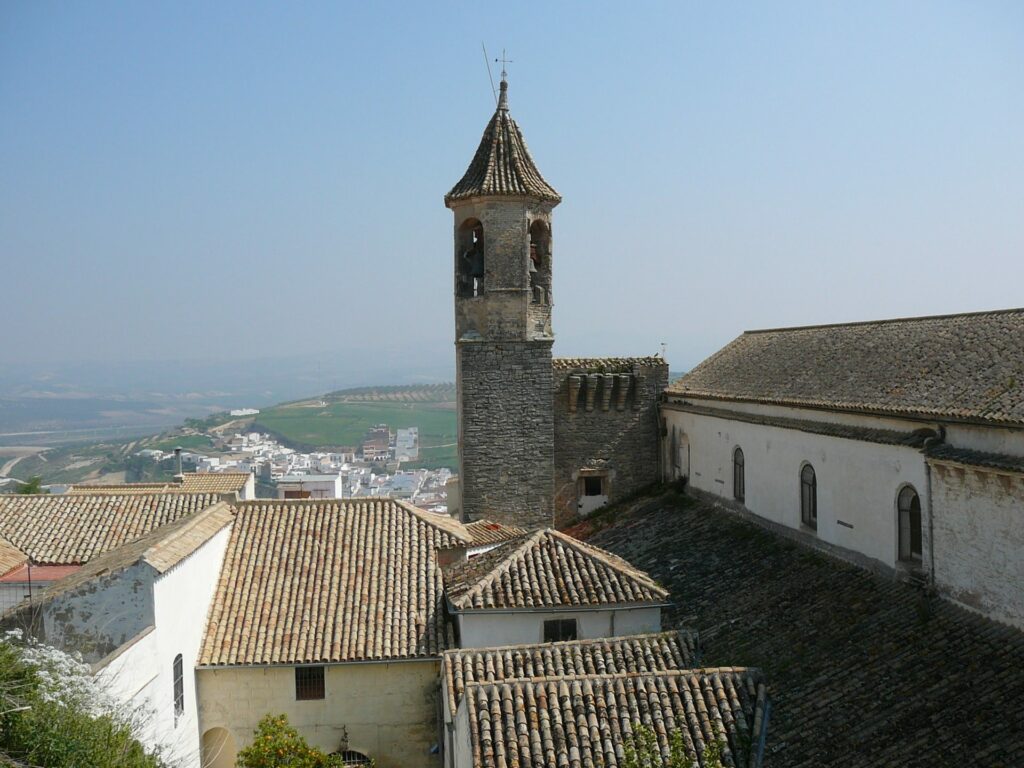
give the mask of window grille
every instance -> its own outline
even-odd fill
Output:
[[[295,692],[296,700],[319,700],[325,698],[324,666],[305,666],[295,668]]]
[[[816,478],[814,469],[810,464],[806,464],[801,471],[801,520],[805,526],[816,530],[818,521],[816,492]]]
[[[174,658],[172,667],[173,689],[173,698],[175,725],[184,712],[183,659],[182,654],[179,654]]]

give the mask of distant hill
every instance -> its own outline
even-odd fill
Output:
[[[407,466],[456,468],[457,464],[457,418],[455,408],[455,384],[444,384],[360,387],[331,392],[321,397],[289,403],[262,410],[250,426],[252,430],[270,433],[285,444],[300,450],[352,447],[359,445],[368,428],[383,422],[393,428],[418,427],[420,437],[421,461]]]
[[[456,395],[455,383],[450,382],[441,384],[419,385],[378,386],[345,389],[327,393],[323,399],[329,402],[411,402],[434,403],[455,403]]]

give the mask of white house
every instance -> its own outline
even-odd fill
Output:
[[[993,617],[1024,626],[1024,309],[968,314],[747,332],[669,387],[662,404],[665,478],[684,478],[689,488],[756,516],[805,541],[868,565],[929,583],[954,600]]]
[[[279,499],[300,499],[305,498],[328,499],[337,499],[343,497],[343,477],[339,474],[296,474],[283,476],[276,481],[276,485]]]
[[[160,497],[135,496],[127,513],[111,503],[116,497],[64,497],[64,511],[73,505],[107,509],[108,515],[86,515],[87,520],[67,519],[70,548],[121,535],[163,505],[176,505],[179,510],[200,509],[178,516],[133,540],[97,554],[60,581],[4,616],[4,625],[18,627],[46,643],[80,654],[108,689],[143,726],[139,737],[148,748],[160,748],[170,761],[183,766],[199,765],[199,736],[194,671],[206,613],[219,573],[233,515],[227,504],[202,496],[189,505],[180,503],[193,497],[177,494]],[[58,512],[59,501],[37,505]]]

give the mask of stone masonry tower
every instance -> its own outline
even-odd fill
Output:
[[[454,273],[460,480],[464,520],[484,518],[528,528],[552,525],[554,488],[554,439],[552,349],[552,210],[562,199],[535,167],[520,129],[508,113],[507,84],[503,73],[497,109],[464,176],[444,198],[454,215]]]

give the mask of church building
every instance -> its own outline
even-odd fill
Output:
[[[562,196],[542,177],[508,108],[508,84],[503,74],[497,108],[466,172],[444,198],[454,215],[454,276],[461,517],[466,520],[486,518],[510,525],[537,528],[571,520],[654,482],[659,478],[657,401],[668,381],[668,366],[661,357],[583,359],[553,359],[553,213]]]
[[[1024,308],[988,312],[746,332],[670,386],[663,402],[665,479],[684,479],[690,490],[752,515],[814,547],[932,588],[961,604],[1003,621],[1024,627]]]

